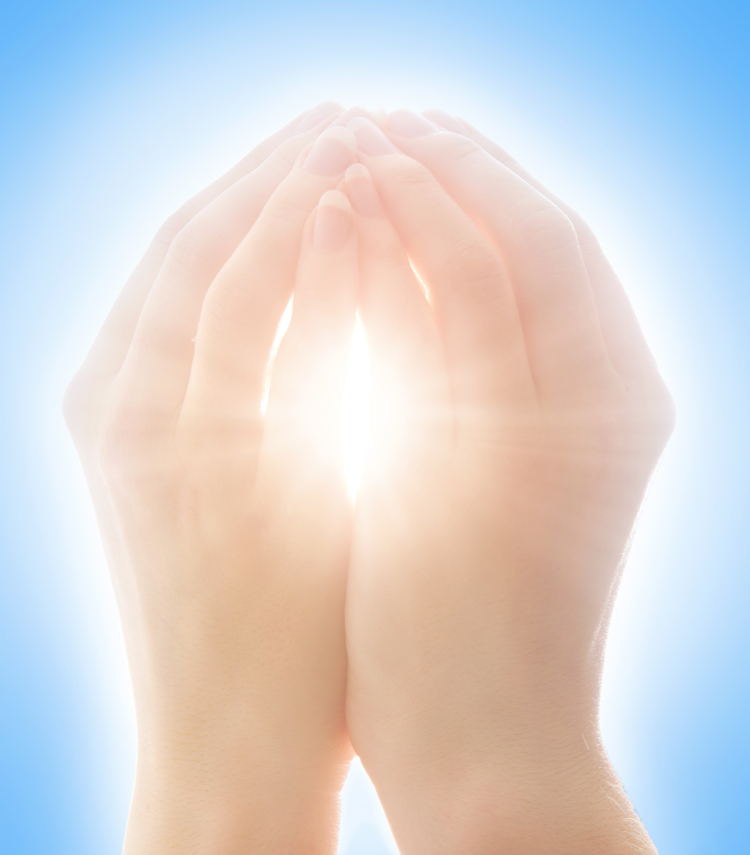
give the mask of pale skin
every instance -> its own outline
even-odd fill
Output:
[[[125,855],[335,852],[339,793],[355,750],[377,789],[402,854],[596,855],[655,851],[609,763],[598,730],[599,685],[608,620],[629,537],[649,478],[672,429],[673,407],[624,292],[585,224],[489,140],[448,114],[395,112],[376,125],[363,111],[324,104],[295,120],[179,211],[163,229],[124,289],[65,399],[66,416],[86,470],[111,568],[129,658],[138,722],[137,775],[124,849]],[[356,311],[365,329],[372,373],[372,438],[355,508],[349,500],[341,451],[340,411]],[[269,369],[280,318],[293,294],[292,319]]]

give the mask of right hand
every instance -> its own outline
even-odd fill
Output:
[[[348,192],[359,217],[362,293],[361,315],[370,350],[374,393],[372,452],[359,490],[347,598],[347,717],[352,743],[377,788],[402,854],[607,855],[654,851],[607,760],[598,731],[598,690],[608,618],[630,532],[647,482],[672,427],[671,403],[622,290],[604,260],[556,203],[465,135],[444,132],[420,117],[397,114],[388,119],[390,140],[365,118],[351,121],[363,164],[347,171]]]

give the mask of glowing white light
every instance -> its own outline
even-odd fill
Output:
[[[344,464],[350,495],[355,498],[360,478],[369,432],[368,358],[364,334],[359,320],[354,330],[349,371],[343,403],[343,446]]]

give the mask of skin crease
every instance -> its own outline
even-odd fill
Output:
[[[126,285],[66,396],[64,411],[86,472],[109,560],[128,652],[138,720],[138,765],[124,853],[332,853],[336,846],[339,795],[353,750],[359,754],[379,793],[402,854],[594,855],[655,851],[607,759],[598,731],[598,692],[607,625],[626,546],[647,482],[672,429],[673,408],[624,293],[585,224],[479,132],[444,113],[379,115],[386,137],[364,110],[326,103],[296,119],[169,219]],[[356,310],[366,330],[372,377],[372,439],[355,510],[350,506],[342,461],[339,417]],[[277,326],[292,294],[291,322],[274,358]]]

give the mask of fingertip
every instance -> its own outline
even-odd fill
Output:
[[[397,136],[412,138],[422,137],[436,133],[440,131],[439,126],[421,115],[407,109],[401,109],[389,113],[386,119],[385,127],[386,131]]]
[[[333,189],[323,193],[318,205],[319,208],[330,206],[336,207],[346,212],[351,216],[351,207],[350,202],[345,193],[338,189]]]
[[[310,149],[302,155],[301,165],[304,170],[320,176],[333,176],[340,172],[344,171],[351,161],[357,148],[357,141],[353,133],[345,127],[335,125],[325,128]]]
[[[357,147],[356,139],[352,131],[345,127],[335,125],[327,128],[322,132],[321,136],[325,139],[335,139],[344,145],[353,157]]]
[[[421,115],[433,123],[450,132],[466,135],[468,130],[467,128],[458,118],[451,115],[442,110],[435,108],[431,108],[423,111]]]
[[[365,165],[360,163],[354,163],[347,170],[345,174],[346,190],[354,210],[363,217],[374,218],[383,216],[383,210],[369,171]]]
[[[327,100],[317,105],[304,113],[293,130],[293,133],[298,134],[311,130],[327,118],[330,119],[334,113],[342,113],[344,109],[341,105],[332,100]]]
[[[352,208],[349,200],[345,194],[338,189],[326,191],[322,196],[315,213],[315,221],[313,226],[312,245],[314,249],[324,252],[337,252],[344,248],[348,240],[351,228]]]
[[[339,115],[334,118],[331,123],[331,126],[341,126],[346,127],[351,120],[358,117],[363,118],[374,118],[374,114],[368,109],[356,105],[345,110]]]
[[[380,127],[384,127],[387,117],[387,112],[385,108],[381,106],[372,111],[371,116],[372,120]]]
[[[466,133],[472,133],[476,134],[480,133],[477,128],[465,119],[461,117],[456,117],[456,119],[464,128]]]
[[[399,153],[399,151],[378,126],[371,119],[364,117],[357,117],[348,122],[347,127],[356,139],[358,151],[368,156],[379,156]]]
[[[345,174],[345,182],[348,182],[356,178],[363,178],[370,180],[371,178],[369,170],[366,165],[359,162],[356,162],[349,166]]]

